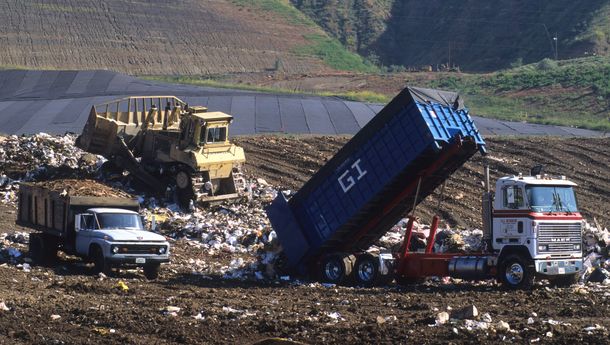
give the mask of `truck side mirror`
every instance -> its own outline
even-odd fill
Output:
[[[79,231],[81,227],[81,218],[82,214],[76,214],[75,216],[74,225],[75,223],[74,227],[75,231]]]

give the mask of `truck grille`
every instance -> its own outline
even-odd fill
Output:
[[[574,252],[574,244],[582,244],[581,222],[578,223],[547,223],[539,225],[538,240],[539,245],[547,245],[548,249],[540,253],[555,252]]]
[[[158,254],[159,249],[160,247],[164,247],[166,246],[156,245],[120,245],[119,248],[119,254]]]

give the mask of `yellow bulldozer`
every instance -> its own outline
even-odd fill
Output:
[[[82,133],[76,140],[76,146],[88,152],[101,155],[108,159],[107,164],[120,171],[127,171],[159,195],[164,195],[173,190],[181,207],[188,207],[191,201],[209,203],[241,198],[246,195],[246,182],[240,167],[245,161],[244,149],[229,142],[229,126],[234,119],[231,115],[220,112],[208,112],[205,106],[191,106],[174,96],[140,96],[124,98],[93,106]]]

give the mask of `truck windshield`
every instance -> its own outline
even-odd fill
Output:
[[[99,224],[100,229],[108,230],[109,229],[134,229],[143,230],[141,219],[138,214],[112,213],[98,213],[97,217]]]
[[[526,186],[526,192],[531,210],[535,212],[578,212],[576,198],[572,186]]]

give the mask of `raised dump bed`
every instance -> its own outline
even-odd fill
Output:
[[[478,151],[485,152],[485,144],[462,101],[457,93],[427,89],[408,87],[392,100],[289,200],[280,193],[267,210],[270,221],[278,236],[290,265],[302,268],[313,263],[321,256],[337,252],[352,253],[366,249],[385,233],[466,161]]]

